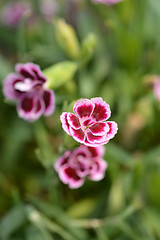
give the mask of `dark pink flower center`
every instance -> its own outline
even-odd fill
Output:
[[[71,178],[73,178],[75,180],[80,180],[80,178],[76,173],[76,172],[73,168],[69,167],[65,169],[66,174]]]
[[[28,98],[26,97],[22,102],[22,109],[23,109],[27,112],[31,111],[31,110],[33,107],[33,98]]]

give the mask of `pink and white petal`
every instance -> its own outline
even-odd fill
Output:
[[[36,121],[42,114],[44,110],[44,106],[43,101],[40,100],[42,99],[38,99],[32,96],[26,95],[20,100],[18,106],[17,104],[17,109],[19,117],[24,119],[30,122]]]
[[[69,124],[72,128],[76,129],[76,130],[81,128],[81,126],[78,118],[77,117],[77,116],[73,115],[75,114],[70,113],[67,114],[67,119]]]
[[[45,83],[47,80],[43,73],[42,72],[39,66],[40,65],[35,64],[31,62],[30,63],[26,63],[26,67],[32,71],[35,75],[35,79],[37,79],[42,82]]]
[[[81,178],[85,178],[89,173],[89,169],[85,169],[81,170],[83,169],[78,169],[77,171],[77,175]]]
[[[64,155],[59,157],[54,164],[54,169],[58,172],[61,166],[68,163],[69,158],[72,152],[73,151],[66,151]]]
[[[100,122],[98,123],[97,123],[93,125],[90,127],[89,128],[89,129],[93,135],[98,136],[102,136],[108,132],[109,130],[109,125],[105,122]]]
[[[104,155],[105,149],[103,146],[95,147],[88,147],[90,146],[87,147],[90,152],[92,157],[102,157]]]
[[[109,130],[107,134],[106,135],[106,141],[108,139],[109,140],[113,138],[117,132],[118,130],[118,126],[116,122],[112,121],[108,121],[106,122],[109,126]]]
[[[92,132],[87,132],[87,138],[88,142],[95,144],[93,143],[100,143],[104,141],[105,141],[105,135],[101,136],[96,136],[91,133]]]
[[[71,168],[66,164],[64,165],[60,168],[58,174],[59,172],[59,177],[61,181],[65,184],[68,184],[70,188],[77,188],[81,186],[82,186],[83,182],[83,178],[82,180],[77,174],[75,169]]]
[[[86,147],[86,146],[82,144],[82,146],[81,144],[79,148],[78,146],[78,148],[74,150],[72,155],[73,157],[80,156],[84,157],[85,158],[90,158],[91,156],[91,154],[89,150],[88,151],[88,147]]]
[[[94,110],[91,116],[94,119],[96,119],[96,121],[103,121],[108,119],[111,115],[111,113],[110,106],[104,101],[103,100],[101,97],[95,97],[97,98],[92,98],[91,100],[93,104],[94,102],[95,106]]]
[[[43,94],[43,98],[45,106],[44,115],[47,116],[51,115],[54,111],[55,109],[55,96],[53,91],[51,90],[45,90]]]
[[[19,75],[15,73],[11,73],[4,79],[3,86],[3,93],[5,97],[11,100],[17,100],[21,94],[21,93],[14,88],[14,84],[19,82],[23,82],[24,78]]]
[[[24,95],[20,100],[17,106],[17,109],[19,117],[24,119],[28,121],[32,121],[30,119],[35,110],[35,101],[33,97],[32,95],[32,97],[27,95]]]
[[[90,102],[92,101],[88,99],[80,99],[82,100],[78,100],[75,104],[73,108],[74,112],[81,118],[90,117],[90,116],[92,113],[94,109],[94,103]]]
[[[58,171],[58,174],[60,179],[64,184],[68,184],[70,180],[70,176],[67,172],[68,168],[68,164],[64,164],[66,165],[61,166]]]
[[[33,122],[35,118],[35,120],[38,119],[44,112],[45,108],[44,101],[40,98],[36,98],[35,103],[36,106],[33,118]]]
[[[68,113],[67,112],[63,112],[60,117],[60,122],[61,120],[63,130],[69,135],[71,135],[69,127],[70,127],[70,126],[67,119],[67,115]]]
[[[75,129],[70,126],[70,128],[69,128],[71,136],[78,142],[83,143],[85,139],[85,134],[82,129],[78,129],[78,130]]]
[[[94,118],[93,120],[90,116],[89,119],[87,116],[85,119],[84,117],[82,123],[84,127],[90,126],[95,124],[96,123],[97,123]]]
[[[96,143],[90,143],[86,137],[83,144],[87,146],[88,147],[98,147],[104,144]]]
[[[84,183],[84,178],[80,178],[77,180],[71,179],[71,180],[68,185],[70,185],[68,186],[72,189],[76,189],[81,187]]]
[[[99,181],[103,179],[105,174],[105,170],[107,169],[108,165],[104,160],[100,158],[100,159],[97,158],[95,162],[95,166],[92,167],[94,168],[92,168],[88,177],[90,179],[94,181]]]
[[[17,73],[18,73],[24,77],[24,78],[28,78],[33,80],[36,79],[35,76],[34,72],[29,68],[31,67],[28,67],[28,63],[25,64],[21,63],[17,63],[15,67]]]

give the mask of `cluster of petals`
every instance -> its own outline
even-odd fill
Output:
[[[25,14],[25,13],[29,13],[31,16],[32,10],[32,8],[29,2],[19,1],[13,1],[4,6],[4,7],[1,11],[1,18],[4,24],[8,26],[9,27],[14,28],[18,26],[21,20]]]
[[[100,3],[110,5],[115,4],[123,0],[93,0],[93,2],[98,3]]]
[[[158,101],[160,102],[160,77],[156,77],[154,84],[154,93]]]
[[[54,92],[45,88],[45,84],[47,80],[43,74],[39,66],[33,63],[20,64],[16,64],[16,73],[11,73],[5,78],[3,88],[3,92],[6,98],[17,102],[17,110],[19,117],[20,117],[28,121],[36,121],[43,113],[46,117],[53,113],[55,106],[55,101]]]
[[[63,112],[60,118],[62,123],[62,127],[66,132],[69,135],[73,137],[76,141],[88,146],[92,147],[96,147],[108,143],[108,141],[114,137],[117,132],[118,126],[117,128],[117,123],[113,121],[105,121],[110,117],[111,113],[110,108],[108,104],[99,97],[95,97],[97,98],[92,98],[91,100],[87,99],[81,99],[76,102],[73,108],[75,114],[71,113]]]
[[[68,185],[71,188],[78,188],[82,186],[84,182],[86,177],[94,181],[98,181],[104,178],[105,171],[107,167],[107,164],[102,158],[104,154],[104,147],[102,146],[94,148],[83,145],[80,146],[80,147],[72,151],[66,151],[64,155],[59,158],[55,163],[54,167],[58,174],[60,179],[63,183]]]

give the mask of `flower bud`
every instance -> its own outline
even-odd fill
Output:
[[[67,24],[63,19],[59,19],[56,23],[56,37],[60,47],[63,49],[70,58],[75,59],[79,57],[80,51],[79,43],[75,32],[71,25]]]
[[[80,58],[83,64],[84,63],[85,63],[89,61],[93,55],[96,47],[97,40],[94,34],[90,33],[84,40],[82,43],[81,55]]]

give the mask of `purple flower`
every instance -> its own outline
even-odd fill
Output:
[[[156,77],[154,84],[154,92],[156,97],[159,102],[160,100],[160,78],[158,77]]]
[[[27,63],[25,64],[16,64],[16,72],[18,73],[12,73],[8,75],[4,81],[3,92],[6,98],[17,101],[17,109],[19,117],[20,117],[28,121],[33,121],[37,120],[43,113],[46,117],[52,114],[54,110],[55,106],[55,101],[54,92],[45,88],[46,78],[41,71],[40,67],[37,65],[33,63]]]
[[[111,113],[109,105],[99,97],[95,97],[97,98],[92,98],[91,100],[87,99],[82,99],[77,101],[74,106],[73,109],[75,114],[71,113],[63,112],[60,118],[60,119],[62,123],[62,126],[64,130],[68,135],[72,136],[75,140],[88,146],[95,147],[108,143],[109,140],[114,137],[117,132],[118,127],[117,126],[116,122],[112,121],[104,121],[106,120],[110,117]]]
[[[32,9],[29,3],[28,2],[18,1],[14,1],[8,4],[2,9],[1,14],[1,18],[3,22],[6,26],[14,28],[18,26],[22,18],[26,12],[32,12]]]
[[[101,3],[109,5],[115,4],[123,0],[93,0],[93,2],[97,3]]]
[[[82,186],[86,177],[94,181],[98,181],[104,178],[105,171],[107,167],[107,164],[102,158],[104,154],[104,148],[103,146],[97,147],[88,147],[84,145],[81,145],[81,146],[73,151],[68,151],[56,161],[54,167],[58,174],[60,179],[64,184],[69,184],[67,185],[71,188],[78,188]]]

